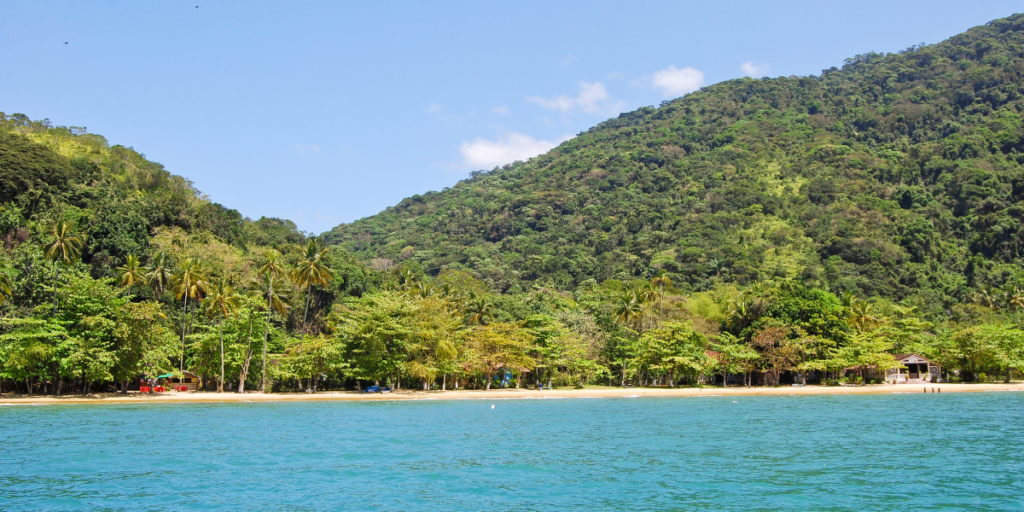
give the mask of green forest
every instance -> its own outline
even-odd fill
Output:
[[[864,53],[813,76],[731,80],[605,121],[541,156],[472,175],[444,191],[415,195],[380,213],[313,237],[282,218],[252,220],[203,196],[193,185],[137,152],[80,128],[0,112],[0,391],[33,394],[125,392],[158,375],[199,374],[206,391],[275,391],[360,390],[374,383],[420,390],[507,387],[614,385],[660,386],[870,383],[896,364],[893,354],[917,353],[942,365],[944,380],[956,382],[1011,380],[1024,366],[1024,254],[1024,15],[1013,15],[932,45],[918,45],[893,53]]]

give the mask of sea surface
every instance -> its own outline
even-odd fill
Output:
[[[0,406],[0,510],[835,510],[1024,510],[1024,393],[997,393],[836,396],[717,397],[276,403]]]

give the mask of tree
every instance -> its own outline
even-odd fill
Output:
[[[4,328],[0,338],[0,377],[24,383],[27,394],[32,394],[32,379],[43,380],[47,375],[59,378],[55,393],[59,395],[62,382],[59,377],[63,375],[61,361],[57,353],[57,347],[67,344],[69,334],[63,324],[53,317],[43,319],[31,318],[5,318],[0,321]]]
[[[476,356],[475,365],[484,373],[487,382],[486,389],[490,389],[495,372],[500,369],[506,368],[516,371],[526,371],[534,367],[535,361],[527,355],[534,336],[526,329],[512,323],[499,322],[488,325],[478,325],[467,333],[467,343],[473,350]]]
[[[48,244],[44,245],[43,250],[46,258],[53,262],[55,273],[53,293],[53,314],[56,315],[57,305],[57,289],[59,285],[59,266],[68,267],[78,262],[81,258],[83,247],[83,240],[74,234],[70,223],[62,220],[51,225],[50,230],[53,240]]]
[[[133,255],[127,255],[125,265],[117,268],[119,281],[119,285],[128,289],[127,293],[130,298],[132,288],[137,284],[144,282],[145,276],[139,259]]]
[[[1014,323],[1017,323],[1017,315],[1020,310],[1024,308],[1024,292],[1018,287],[1014,287],[1013,289],[1006,292],[1006,306],[1012,313]]]
[[[723,333],[714,338],[710,348],[717,353],[717,365],[723,374],[723,387],[727,387],[728,373],[744,373],[746,385],[750,387],[750,375],[756,367],[757,361],[760,357],[756,350],[739,338],[729,333]]]
[[[879,323],[878,319],[872,314],[872,305],[866,301],[857,299],[852,302],[849,308],[849,321],[851,326],[857,330],[862,332],[876,327]]]
[[[663,269],[659,275],[652,280],[652,286],[659,286],[659,327],[662,320],[663,314],[664,293],[664,289],[666,285],[670,287],[672,286],[672,280]]]
[[[219,317],[218,323],[220,342],[220,378],[218,382],[218,394],[223,392],[225,376],[224,364],[224,347],[223,324],[227,316],[236,314],[240,298],[231,286],[228,280],[224,278],[211,280],[209,290],[205,300],[206,304],[206,314],[211,317]]]
[[[1010,369],[1024,367],[1024,332],[1009,325],[981,325],[959,331],[954,334],[954,340],[962,377],[966,380],[976,380],[978,374],[987,368],[996,368],[1004,373],[1006,382],[1010,382]]]
[[[287,351],[283,363],[300,381],[304,378],[308,379],[309,385],[308,389],[315,393],[317,389],[317,381],[320,376],[342,371],[347,367],[344,356],[344,344],[340,338],[320,334],[309,338],[302,338],[291,346]]]
[[[443,373],[442,390],[446,387],[447,374],[455,371],[455,363],[459,355],[462,342],[462,320],[451,307],[447,300],[435,296],[419,297],[412,315],[412,331],[406,350],[409,359],[403,364],[403,372],[421,380],[424,391],[429,390],[430,386],[435,380],[438,373]]]
[[[171,284],[177,300],[183,300],[183,309],[181,339],[181,357],[178,371],[184,371],[186,321],[189,298],[200,302],[205,295],[207,284],[206,269],[199,260],[192,258],[186,258],[171,279]]]
[[[714,363],[707,353],[708,344],[705,336],[693,330],[691,322],[666,322],[663,327],[650,330],[641,335],[634,348],[635,357],[641,368],[646,368],[651,371],[662,372],[667,375],[670,387],[674,387],[677,374],[686,371],[696,374],[698,380]]]
[[[298,285],[307,289],[307,297],[305,304],[303,319],[303,338],[308,329],[306,325],[311,294],[313,287],[318,286],[325,287],[333,280],[334,276],[332,271],[325,263],[329,249],[320,247],[316,239],[310,239],[307,243],[303,254],[292,274],[292,280]]]
[[[159,252],[153,260],[152,264],[148,269],[146,276],[147,281],[157,295],[162,294],[171,280],[172,273],[171,269],[173,265],[170,258],[166,253]]]
[[[762,328],[755,332],[751,340],[751,344],[759,353],[763,368],[768,376],[766,384],[778,385],[781,372],[791,368],[797,364],[799,355],[789,339],[790,329],[784,326],[773,325]]]
[[[838,368],[856,368],[861,371],[862,383],[866,383],[866,373],[869,368],[874,368],[879,371],[900,367],[900,363],[894,359],[891,353],[892,345],[888,340],[874,332],[859,332],[852,335],[848,344],[838,349],[833,359],[836,360],[831,365]]]
[[[613,305],[615,322],[619,324],[625,324],[628,326],[640,318],[643,311],[643,305],[635,291],[626,291],[617,296]]]
[[[12,296],[14,285],[7,272],[7,268],[5,266],[0,268],[0,303],[4,302],[8,298]]]
[[[267,304],[267,314],[262,356],[262,373],[260,391],[265,393],[267,345],[269,337],[270,318],[273,310],[277,310],[283,315],[288,307],[281,296],[282,282],[285,275],[285,269],[280,260],[282,255],[276,250],[270,249],[262,252],[257,271],[260,278],[259,287]]]
[[[347,357],[352,367],[351,375],[357,379],[367,379],[379,381],[387,378],[389,382],[401,372],[408,355],[408,347],[416,333],[417,300],[408,294],[392,291],[386,291],[364,296],[337,306],[333,315],[337,328],[347,341]]]
[[[232,330],[235,336],[236,343],[232,343],[233,353],[237,362],[239,383],[238,384],[238,393],[244,392],[251,362],[254,355],[252,344],[252,336],[254,327],[258,328],[257,322],[263,322],[262,315],[257,315],[257,310],[262,307],[262,297],[258,295],[254,297],[240,296],[240,308],[238,314],[230,319],[228,323],[233,323]],[[245,340],[244,348],[240,341],[244,336]]]
[[[493,318],[494,303],[490,301],[486,295],[479,295],[471,294],[467,310],[469,317],[468,324],[486,325],[488,318]]]
[[[134,303],[130,302],[121,307],[118,326],[118,344],[115,352],[116,358],[113,375],[122,385],[122,393],[127,393],[128,379],[144,374],[154,376],[162,374],[170,370],[169,360],[174,352],[174,335],[171,329],[161,323],[165,318],[159,303],[151,301]]]

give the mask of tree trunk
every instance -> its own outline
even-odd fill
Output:
[[[490,390],[492,379],[493,381],[493,375],[490,373],[487,374],[487,379],[486,390]]]
[[[253,327],[252,320],[252,313],[250,310],[249,320],[250,318],[250,328],[246,352],[246,356],[240,375],[238,393],[244,393],[245,382],[247,378],[247,375],[252,355],[251,345],[252,327]]]
[[[218,382],[218,393],[223,393],[224,391],[225,368],[224,355],[223,323],[223,316],[219,324],[220,343],[220,378]]]
[[[443,374],[442,385],[442,391],[445,391],[446,389],[446,378],[447,374],[445,373]]]
[[[55,261],[54,266],[55,264],[55,277],[53,293],[53,315],[56,316],[57,312],[57,289],[59,285],[59,264]]]
[[[660,290],[659,313],[659,320],[658,325],[660,329],[663,318],[663,309],[664,287],[663,282],[660,286]]]
[[[185,335],[186,321],[188,298],[188,293],[186,289],[184,300],[183,313],[182,325],[181,344],[181,358],[180,360],[179,371],[183,372],[183,363],[185,355]]]
[[[265,393],[266,369],[266,355],[267,343],[269,335],[269,326],[271,314],[271,300],[272,288],[268,286],[268,306],[267,318],[265,328],[265,335],[262,350],[262,373],[260,387],[260,391]]]
[[[304,341],[304,337],[306,333],[307,329],[307,318],[310,298],[311,296],[312,287],[311,284],[308,288],[307,300],[305,302],[304,314],[303,319],[303,324],[302,328],[303,328],[302,336],[301,340]]]

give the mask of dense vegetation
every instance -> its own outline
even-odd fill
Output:
[[[312,239],[280,219],[251,220],[205,199],[187,182],[129,148],[114,146],[85,130],[0,114],[0,234],[5,238],[0,286],[0,381],[5,388],[37,393],[126,387],[140,377],[189,370],[203,376],[207,388],[278,389],[357,388],[370,381],[427,388],[490,385],[618,383],[670,385],[721,382],[746,384],[857,379],[895,365],[891,353],[917,352],[942,364],[948,380],[984,380],[1024,366],[1024,335],[1017,317],[1024,304],[1020,219],[1024,212],[1024,16],[1012,16],[935,44],[891,54],[862,54],[818,76],[733,80],[604,122],[542,156],[471,176],[448,190],[410,197],[391,209]]]
[[[1024,109],[1024,18],[1016,16],[976,28],[936,45],[913,47],[895,54],[863,54],[817,76],[730,80],[655,107],[623,114],[578,135],[547,154],[472,177],[447,190],[414,196],[379,214],[335,229],[327,237],[363,259],[382,258],[418,265],[429,275],[445,269],[467,269],[497,291],[529,291],[535,284],[570,291],[612,279],[650,278],[665,269],[681,291],[705,291],[725,282],[746,286],[761,280],[790,280],[836,292],[908,301],[934,315],[966,300],[975,289],[1019,284],[1021,277],[1024,151],[1021,113]]]

